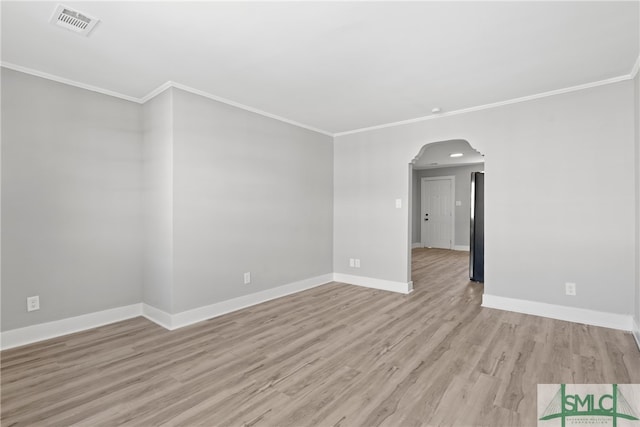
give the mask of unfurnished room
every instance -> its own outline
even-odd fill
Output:
[[[305,427],[441,426],[640,427],[640,1],[68,1],[0,1],[1,58],[0,419],[1,426],[200,426]]]

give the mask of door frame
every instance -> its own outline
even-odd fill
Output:
[[[451,218],[450,241],[450,245],[449,249],[452,250],[455,246],[455,176],[439,176],[437,177],[421,177],[420,196],[421,207],[420,208],[420,238],[421,246],[426,248],[425,243],[423,240],[423,229],[425,226],[424,221],[422,217],[425,210],[425,201],[423,197],[425,183],[426,181],[445,180],[449,180],[451,184],[450,187],[451,199]]]

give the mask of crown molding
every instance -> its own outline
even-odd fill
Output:
[[[582,90],[611,84],[632,79],[633,77],[629,74],[595,82],[570,87],[541,93],[483,105],[426,116],[378,125],[347,131],[336,133],[332,136],[336,137],[399,126],[414,123],[473,112],[490,109],[513,104],[520,103],[543,98]]]
[[[277,115],[243,104],[221,97],[211,94],[207,92],[184,85],[179,83],[168,81],[142,98],[143,103],[151,99],[169,88],[175,88],[222,103],[250,112],[280,121],[288,124],[332,137],[334,136],[334,134],[325,130],[294,121],[284,117]]]
[[[0,65],[5,68],[53,81],[87,90],[114,97],[137,103],[141,103],[140,99],[98,87],[58,76],[15,64],[2,61]]]
[[[172,87],[174,82],[168,81],[163,84],[159,86],[140,99],[140,104],[144,104],[155,97],[159,95],[166,90]]]
[[[145,103],[166,90],[173,87],[188,92],[219,102],[247,111],[267,117],[298,127],[318,133],[333,137],[333,133],[280,116],[255,108],[190,87],[176,82],[168,81],[158,87],[150,92],[142,98],[137,98],[83,83],[51,74],[3,61],[0,65],[5,68],[43,78],[68,85],[110,96],[141,104]]]
[[[5,68],[21,72],[87,90],[133,102],[143,104],[170,88],[176,88],[191,93],[247,111],[331,137],[337,137],[404,125],[451,116],[469,113],[548,97],[621,82],[635,78],[640,68],[640,55],[629,74],[599,81],[541,93],[473,107],[393,122],[334,133],[302,123],[221,97],[176,82],[168,81],[151,91],[142,98],[138,98],[68,79],[15,64],[2,61],[0,65]]]

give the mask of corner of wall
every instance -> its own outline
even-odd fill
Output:
[[[640,65],[640,55],[634,67],[634,117],[635,139],[635,193],[636,201],[635,224],[636,228],[635,239],[635,292],[634,315],[634,336],[640,350],[640,73],[637,72]]]
[[[147,101],[143,106],[143,155],[142,176],[143,199],[144,257],[142,288],[142,303],[147,307],[165,312],[173,310],[173,179],[173,145],[174,137],[173,114],[173,89],[170,86]]]

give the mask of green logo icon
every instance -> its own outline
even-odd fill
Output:
[[[566,419],[570,417],[610,417],[614,427],[617,427],[617,419],[623,419],[637,421],[638,417],[625,397],[619,389],[617,384],[612,384],[612,389],[611,394],[606,393],[600,394],[582,394],[578,393],[572,394],[567,394],[566,389],[566,384],[561,384],[558,391],[551,400],[539,420],[543,421],[560,418],[562,427],[565,427]]]

